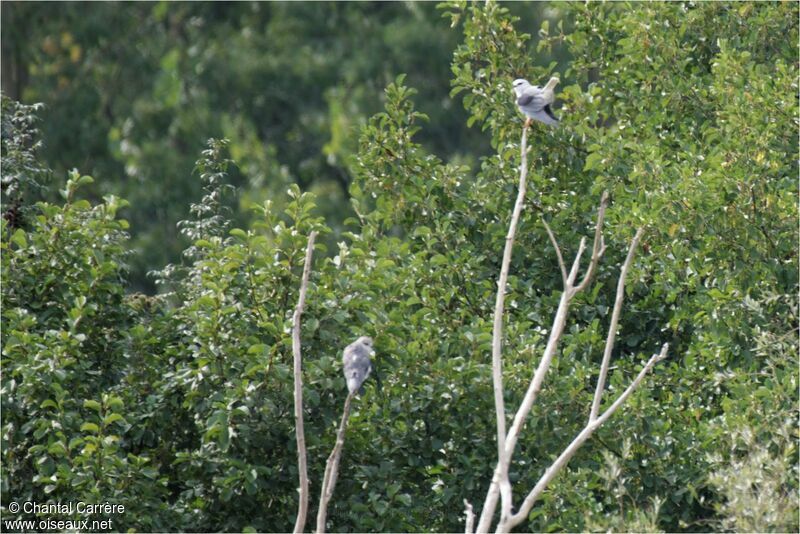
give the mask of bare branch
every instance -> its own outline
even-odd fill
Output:
[[[627,274],[634,257],[637,246],[644,232],[644,228],[639,228],[636,233],[630,245],[626,259],[622,267],[620,272],[614,306],[611,318],[600,371],[590,413],[590,422],[597,418],[599,411],[602,396],[609,367],[610,360],[617,334],[617,328],[623,302],[624,298],[624,292]]]
[[[608,195],[604,193],[599,207],[590,263],[580,283],[575,285],[582,256],[586,248],[586,238],[582,239],[568,274],[556,237],[545,221],[544,224],[551,242],[556,250],[564,288],[546,347],[521,404],[506,435],[498,437],[498,444],[504,443],[504,448],[498,452],[498,460],[477,528],[478,533],[488,532],[495,512],[498,500],[502,499],[500,519],[496,532],[506,532],[526,519],[533,505],[547,486],[581,446],[627,399],[655,364],[666,357],[667,345],[663,347],[661,353],[652,357],[632,383],[602,415],[597,416],[607,375],[623,301],[625,280],[644,230],[639,229],[632,241],[621,270],[617,293],[598,383],[588,423],[543,475],[528,495],[517,512],[513,514],[513,489],[509,477],[509,467],[522,428],[542,387],[545,376],[551,364],[564,331],[571,301],[576,294],[588,286],[606,249],[602,230]],[[518,214],[515,210],[507,239],[498,292],[498,305],[495,311],[495,334],[493,348],[493,369],[495,373],[495,395],[502,397],[502,362],[500,358],[500,345],[502,321],[502,297],[499,290],[504,290],[510,256],[510,246],[513,242],[513,228]],[[498,415],[498,430],[502,429]],[[504,424],[504,412],[498,411],[502,416]]]
[[[309,234],[297,306],[293,315],[292,347],[293,351],[294,375],[294,399],[296,431],[296,438],[298,453],[299,489],[299,500],[297,517],[293,533],[303,532],[305,526],[308,504],[309,485],[307,471],[307,455],[304,435],[303,406],[301,344],[300,336],[301,326],[301,316],[304,309],[308,282],[313,253],[314,242],[317,234],[316,230]]]
[[[665,359],[667,355],[668,344],[664,344],[659,354],[655,354],[651,357],[631,384],[601,416],[588,423],[569,445],[545,472],[525,499],[517,513],[510,517],[505,525],[498,525],[498,530],[508,531],[526,519],[534,503],[541,495],[546,487],[567,463],[575,453],[591,436],[595,430],[601,426],[627,399],[639,385],[645,376],[653,367],[657,363]]]
[[[347,421],[349,417],[351,401],[355,392],[348,394],[345,402],[342,417],[338,431],[335,445],[326,463],[326,467],[323,479],[317,519],[316,532],[322,534],[326,533],[326,523],[327,507],[332,496],[338,475],[338,468],[344,444]]]
[[[634,380],[628,387],[604,413],[598,417],[596,421],[602,424],[622,405],[638,386],[645,376],[652,368],[656,364],[666,359],[669,347],[669,343],[664,343],[659,353],[652,356]]]
[[[579,246],[578,252],[577,252],[571,268],[567,280],[567,288],[565,288],[565,292],[568,288],[570,294],[570,298],[576,291],[573,284],[576,278],[580,263],[581,258],[586,246],[586,241],[585,237],[582,237]]]
[[[514,241],[519,219],[523,208],[526,190],[527,164],[527,127],[523,127],[520,149],[521,153],[521,160],[518,193],[506,238],[498,284],[493,326],[492,351],[492,364],[493,384],[496,412],[498,457],[502,464],[505,448],[506,425],[503,392],[501,351],[502,345],[504,301]],[[490,495],[494,494],[494,504],[490,504],[491,499],[488,495],[482,512],[478,529],[483,525],[487,530],[496,504],[498,487],[494,482],[489,491]],[[504,504],[504,508],[510,509],[510,503]],[[509,494],[504,491],[504,500]],[[487,513],[490,506],[492,511]]]
[[[586,248],[586,239],[582,238],[576,255],[569,272],[566,276],[564,289],[545,350],[523,400],[514,417],[512,425],[507,434],[498,443],[504,443],[503,450],[498,452],[498,460],[483,508],[477,530],[480,534],[489,531],[498,499],[502,498],[501,514],[498,530],[504,526],[512,515],[513,504],[512,500],[513,492],[508,475],[510,463],[522,428],[542,387],[547,372],[552,362],[565,327],[570,303],[578,289],[573,285],[577,276],[582,255]],[[604,193],[598,213],[598,222],[596,227],[593,256],[589,269],[593,272],[605,248],[602,235],[602,226],[608,194]],[[498,344],[496,353],[493,350],[493,370],[500,375],[500,380],[495,380],[495,397],[499,394],[502,402],[502,362],[500,358],[500,348]],[[566,271],[560,251],[555,243],[562,269],[562,276]],[[495,327],[498,323],[498,308],[495,309]],[[552,241],[556,242],[551,231],[547,228]],[[584,283],[588,281],[589,277],[584,277]],[[502,306],[499,311],[502,320]],[[492,339],[497,343],[497,337]]]
[[[562,295],[554,320],[550,335],[541,360],[522,402],[516,413],[506,440],[506,455],[513,456],[514,449],[523,425],[532,408],[541,389],[547,372],[555,354],[566,323],[570,301],[570,297],[566,289]]]
[[[474,522],[475,516],[472,506],[467,499],[464,499],[465,509],[465,534],[474,534]]]
[[[596,269],[600,259],[603,255],[606,249],[602,233],[604,217],[608,202],[608,192],[604,191],[598,211],[593,246],[592,251],[592,255],[589,266],[580,284],[575,289],[575,293],[582,291],[587,287]]]
[[[505,294],[509,272],[515,235],[520,215],[523,207],[526,190],[527,160],[527,128],[523,128],[521,144],[521,155],[520,176],[518,194],[513,211],[506,238],[499,279],[494,316],[492,354],[497,423],[498,451],[502,451],[505,434],[505,421],[502,380],[502,363],[501,356],[504,306]]]
[[[562,276],[562,282],[566,288],[567,282],[567,273],[562,254],[559,246],[555,237],[546,221],[543,219],[542,221],[546,229],[551,242],[556,252],[557,257],[559,266]]]

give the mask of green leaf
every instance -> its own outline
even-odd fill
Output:
[[[101,405],[98,401],[90,399],[86,399],[88,400],[84,400],[83,405],[84,408],[88,408],[94,410],[99,413],[100,413],[101,409],[102,409]]]
[[[58,441],[49,445],[47,450],[49,454],[58,457],[67,455],[67,450],[63,443]]]
[[[82,432],[99,433],[100,429],[98,425],[94,423],[88,422],[86,422],[81,425],[80,429]]]
[[[587,156],[583,170],[584,171],[589,171],[597,168],[600,164],[603,158],[602,154],[596,153],[592,153]]]
[[[20,248],[27,248],[27,243],[26,234],[24,230],[20,228],[20,229],[15,230],[11,237],[11,241],[15,244]]]
[[[58,409],[58,405],[57,404],[54,400],[50,399],[46,399],[40,404],[40,408],[46,408],[50,407],[51,408]]]
[[[112,413],[104,418],[102,423],[106,426],[107,426],[117,421],[121,421],[125,422],[123,416],[117,413]]]

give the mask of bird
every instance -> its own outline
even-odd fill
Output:
[[[351,395],[358,390],[360,394],[364,394],[362,385],[371,372],[372,368],[370,356],[373,352],[373,341],[371,337],[365,336],[361,336],[357,340],[346,347],[343,352],[343,369],[348,390]]]
[[[554,100],[554,95],[553,90],[560,80],[556,77],[551,77],[545,87],[533,86],[525,79],[517,79],[513,81],[513,88],[517,98],[516,103],[522,113],[527,117],[525,125],[527,128],[530,124],[532,118],[548,125],[558,125],[559,121],[552,112],[551,105]]]

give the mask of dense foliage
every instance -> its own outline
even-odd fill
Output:
[[[2,501],[124,502],[127,512],[114,520],[120,530],[284,531],[292,528],[297,505],[290,329],[308,233],[339,236],[318,245],[302,323],[304,391],[312,511],[346,391],[339,364],[341,348],[361,334],[376,338],[376,379],[355,403],[328,523],[333,531],[463,531],[463,498],[481,507],[496,458],[490,360],[491,321],[500,257],[517,181],[521,122],[509,88],[515,76],[544,81],[557,67],[539,61],[550,46],[566,46],[573,60],[562,66],[557,130],[534,125],[529,135],[531,189],[521,222],[509,280],[504,357],[507,407],[518,405],[541,353],[559,296],[561,278],[541,220],[545,218],[569,251],[590,231],[601,191],[612,194],[605,229],[608,251],[591,290],[577,298],[559,353],[517,448],[512,478],[520,494],[530,487],[587,420],[620,262],[636,226],[647,226],[645,241],[632,270],[609,387],[617,393],[664,341],[671,353],[622,410],[583,447],[534,508],[524,530],[798,530],[797,393],[797,5],[744,3],[558,4],[564,23],[542,25],[536,46],[503,5],[453,2],[439,8],[464,35],[452,61],[452,96],[461,95],[469,123],[488,138],[492,151],[473,169],[460,157],[439,158],[421,136],[447,119],[420,112],[403,75],[385,88],[385,110],[365,121],[347,164],[351,216],[334,229],[313,192],[265,174],[270,187],[286,189],[285,198],[255,202],[248,219],[231,212],[237,143],[211,139],[195,165],[196,197],[177,229],[190,244],[173,265],[149,265],[161,290],[156,297],[128,292],[128,270],[134,261],[124,200],[111,195],[89,202],[119,168],[94,178],[61,168],[81,164],[42,156],[34,109],[3,98],[3,207],[19,204],[20,215],[2,221]],[[152,162],[136,161],[141,172],[160,173],[166,146],[150,138]],[[191,72],[209,72],[195,68],[157,73],[166,92]],[[53,166],[61,199],[40,195]],[[185,15],[187,7],[158,4],[163,21]],[[244,31],[221,54],[235,54],[247,39]],[[168,128],[176,143],[194,127]],[[198,48],[188,57],[223,60]],[[191,105],[208,110],[220,108],[202,98]],[[266,161],[237,161],[238,166],[266,166]],[[277,55],[275,73],[291,70]],[[252,89],[281,88],[261,80]],[[125,115],[131,131],[143,127]]]
[[[98,181],[83,192],[91,200],[113,193],[132,202],[126,214],[131,223],[130,282],[139,291],[154,293],[153,280],[145,274],[155,266],[180,260],[180,253],[189,243],[176,229],[176,223],[189,215],[187,199],[201,195],[198,183],[188,172],[208,137],[227,138],[238,165],[228,178],[244,192],[238,200],[245,209],[233,211],[239,225],[251,224],[247,205],[269,198],[282,209],[289,200],[285,192],[291,182],[319,195],[319,209],[334,232],[325,239],[333,247],[350,215],[346,194],[353,177],[349,160],[357,148],[358,128],[382,106],[382,90],[401,72],[409,72],[409,81],[421,91],[416,103],[434,120],[419,136],[428,150],[473,163],[489,149],[485,139],[477,131],[463,128],[467,115],[458,103],[447,98],[450,58],[459,38],[438,15],[434,3],[240,2],[174,3],[100,3],[88,9],[80,2],[48,4],[47,10],[29,2],[3,2],[3,91],[12,98],[26,102],[43,102],[43,156],[58,175],[78,165],[85,174],[115,178]],[[519,6],[530,28],[538,27],[541,9]]]

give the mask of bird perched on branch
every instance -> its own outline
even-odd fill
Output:
[[[366,336],[362,336],[345,348],[343,354],[343,368],[348,390],[352,394],[357,390],[363,395],[363,389],[362,385],[371,372],[372,368],[370,357],[373,352],[373,342],[372,338]]]
[[[558,125],[559,121],[552,112],[551,105],[554,100],[554,89],[560,80],[556,77],[551,77],[545,87],[533,86],[525,79],[516,79],[513,83],[513,88],[517,97],[516,102],[521,112],[527,117],[525,127],[530,125],[532,118],[548,125]]]

